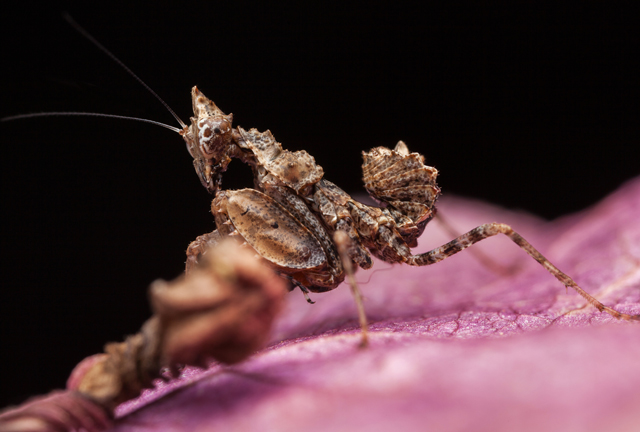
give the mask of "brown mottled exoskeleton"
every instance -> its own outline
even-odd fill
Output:
[[[434,264],[481,240],[501,233],[506,235],[566,286],[574,289],[591,304],[617,318],[640,319],[639,315],[631,316],[607,307],[579,287],[575,282],[546,259],[522,237],[505,224],[493,223],[482,225],[440,247],[415,256],[410,252],[435,212],[435,203],[440,192],[436,183],[437,169],[424,165],[424,156],[410,152],[402,140],[392,149],[378,147],[363,153],[363,179],[368,193],[382,206],[372,207],[356,201],[336,185],[323,178],[323,170],[306,151],[291,152],[283,149],[269,131],[261,132],[232,126],[232,114],[226,115],[194,86],[192,93],[194,116],[181,133],[194,160],[194,165],[202,183],[215,197],[211,206],[217,229],[196,239],[187,250],[187,271],[191,270],[207,246],[229,236],[236,236],[243,240],[280,273],[303,291],[308,300],[307,291],[322,292],[334,289],[345,279],[345,259],[366,269],[372,267],[371,254],[389,263],[404,263],[415,266]],[[220,190],[222,176],[232,158],[238,158],[253,169],[255,188],[229,191]],[[345,253],[340,254],[339,243],[344,243]],[[346,237],[335,236],[339,232],[345,233]]]
[[[70,17],[65,14],[65,19],[78,31],[125,69],[157,98],[171,113],[181,125],[181,129],[149,120],[132,118],[166,127],[182,135],[193,158],[196,171],[204,187],[215,196],[211,207],[217,227],[213,232],[200,236],[188,246],[186,272],[191,271],[207,248],[228,237],[241,239],[281,275],[300,288],[311,303],[307,292],[325,292],[335,288],[348,276],[357,301],[363,335],[366,344],[366,322],[360,294],[353,278],[353,263],[365,269],[372,266],[371,254],[389,263],[404,263],[415,266],[434,264],[482,240],[497,234],[505,234],[567,287],[571,287],[595,307],[617,318],[640,321],[640,315],[624,314],[604,305],[579,287],[574,281],[551,263],[508,225],[496,223],[482,225],[431,251],[415,255],[410,251],[435,213],[435,203],[441,191],[436,184],[437,170],[424,164],[424,156],[410,152],[402,140],[392,149],[378,147],[363,153],[363,179],[367,190],[380,207],[372,207],[356,201],[336,185],[323,178],[324,171],[306,151],[291,152],[283,149],[269,131],[246,130],[232,125],[233,116],[225,114],[196,88],[192,89],[193,116],[189,126],[183,123],[160,97]],[[255,188],[228,191],[220,190],[222,176],[233,157],[252,167]],[[47,115],[84,115],[133,119],[128,117],[101,114],[64,112],[27,114],[3,118],[9,120]]]

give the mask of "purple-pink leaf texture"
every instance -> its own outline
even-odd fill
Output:
[[[357,272],[370,322],[370,347],[361,350],[356,307],[346,284],[329,293],[313,295],[316,305],[308,305],[299,291],[288,294],[286,308],[277,323],[269,346],[238,365],[213,364],[206,370],[186,368],[179,379],[164,383],[117,408],[116,432],[148,431],[390,431],[640,431],[640,322],[620,321],[592,307],[573,290],[569,290],[505,236],[495,236],[433,266],[419,268],[375,262],[374,270]],[[439,203],[440,214],[460,233],[487,222],[502,222],[510,225],[583,288],[605,304],[627,314],[640,314],[640,178],[631,181],[591,209],[550,222],[529,215],[466,199],[444,196]],[[452,239],[437,218],[429,224],[415,252],[424,252]],[[503,267],[503,271],[490,270],[470,249],[475,249]]]

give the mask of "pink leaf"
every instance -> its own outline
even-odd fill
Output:
[[[119,407],[116,431],[166,430],[277,430],[281,431],[372,430],[463,430],[486,431],[581,430],[636,430],[640,422],[640,323],[619,321],[591,307],[576,293],[566,288],[504,236],[488,239],[475,246],[504,266],[518,269],[507,276],[490,272],[468,250],[431,267],[394,266],[391,270],[357,273],[362,285],[367,313],[371,323],[371,347],[358,350],[359,335],[355,305],[346,286],[313,297],[317,304],[308,306],[299,292],[289,293],[287,309],[278,322],[271,346],[232,368],[215,364],[205,371],[187,367],[180,379],[164,384]],[[640,179],[636,179],[591,209],[551,222],[470,200],[445,196],[440,202],[439,211],[462,233],[482,223],[497,221],[509,224],[584,289],[606,304],[626,313],[640,314]],[[435,219],[427,228],[417,251],[426,251],[451,239]],[[386,269],[389,265],[377,262],[373,269]]]

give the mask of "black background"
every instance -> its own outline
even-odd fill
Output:
[[[400,138],[439,169],[442,192],[478,198],[552,218],[590,206],[638,173],[639,106],[637,17],[628,7],[586,3],[555,6],[523,5],[500,7],[422,5],[417,7],[398,2],[364,2],[358,7],[342,3],[256,4],[211,1],[200,5],[189,2],[123,7],[111,2],[87,7],[61,1],[2,13],[2,115],[43,111],[86,111],[138,116],[176,125],[168,113],[126,73],[72,29],[60,16],[66,10],[157,91],[185,122],[190,115],[190,87],[196,84],[243,128],[270,129],[286,149],[310,151],[330,179],[350,192],[360,191],[360,151],[379,145],[393,146]],[[199,182],[180,137],[167,130],[143,124],[102,119],[57,117],[0,123],[2,162],[2,280],[0,288],[1,406],[62,386],[72,367],[85,356],[101,351],[103,343],[134,332],[149,314],[145,289],[154,278],[172,279],[182,271],[186,245],[198,235],[213,230],[209,196]],[[225,178],[225,188],[251,186],[250,171],[236,161]]]

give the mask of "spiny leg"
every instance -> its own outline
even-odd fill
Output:
[[[301,285],[298,285],[300,288],[306,300],[309,304],[315,304],[315,301],[312,300],[309,295],[309,290],[305,287]]]
[[[570,287],[576,291],[591,304],[599,310],[606,312],[618,319],[633,320],[640,320],[640,314],[636,315],[631,315],[619,312],[611,308],[604,305],[577,285],[570,277],[558,269],[529,243],[509,226],[505,224],[497,223],[488,223],[480,226],[437,248],[425,253],[409,257],[407,263],[411,265],[420,266],[430,265],[443,260],[486,238],[499,234],[504,234],[508,237],[538,262],[557,279],[567,287]]]
[[[333,237],[339,253],[347,279],[356,303],[362,335],[360,346],[365,348],[368,344],[368,324],[364,307],[362,295],[357,283],[351,259],[349,256],[348,251],[351,240],[348,235],[348,234],[341,230],[339,230],[334,233]]]
[[[315,301],[314,301],[310,298],[309,293],[310,292],[306,287],[289,275],[281,274],[281,276],[289,281],[292,285],[291,290],[295,289],[295,286],[299,288],[303,294],[306,300],[309,304],[315,304]]]
[[[187,257],[186,264],[185,273],[188,273],[194,269],[198,263],[199,258],[206,250],[219,242],[222,238],[217,229],[212,232],[199,236],[193,241],[189,245],[186,252]]]
[[[469,251],[474,257],[480,263],[494,273],[501,276],[506,276],[515,273],[517,265],[514,265],[507,267],[497,262],[488,255],[479,250],[474,248]],[[439,210],[434,217],[446,233],[451,237],[458,237],[461,232],[456,230],[442,214],[442,210]]]

